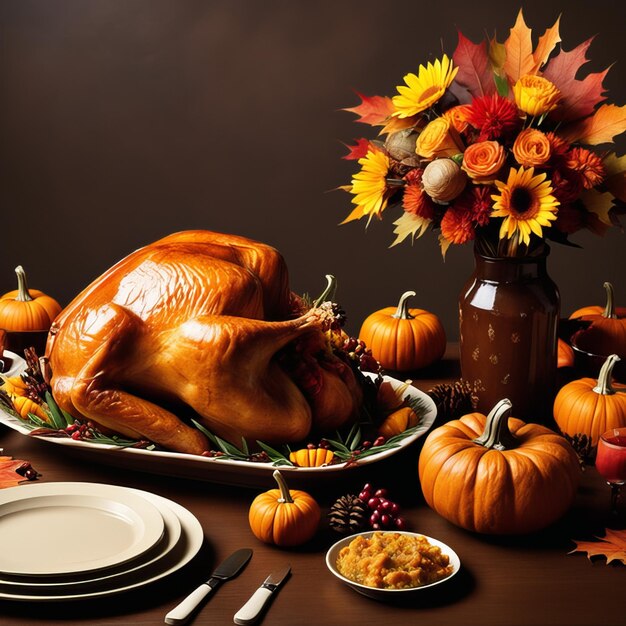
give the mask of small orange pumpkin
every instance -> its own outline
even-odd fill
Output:
[[[401,296],[397,307],[386,307],[369,315],[363,323],[358,336],[370,349],[374,358],[386,369],[398,371],[408,371],[423,368],[439,360],[444,354],[446,347],[446,336],[442,323],[436,315],[425,310],[415,308],[409,309],[407,303],[409,297],[417,295],[414,291],[407,291]]]
[[[0,297],[0,326],[8,331],[20,332],[29,331],[48,331],[55,317],[61,312],[61,306],[56,300],[39,290],[28,290],[25,272],[21,265],[15,269],[18,283],[18,289],[9,292]]]
[[[557,368],[572,367],[574,366],[574,360],[575,356],[572,347],[566,342],[562,339],[559,338],[557,348]]]
[[[253,501],[249,510],[249,524],[254,535],[263,542],[281,547],[290,547],[300,545],[311,539],[316,533],[321,516],[320,507],[311,495],[303,491],[289,489],[281,473],[277,470],[272,474],[280,489],[272,489],[257,496]]]
[[[598,306],[592,306],[579,309],[572,314],[569,318],[591,322],[591,326],[576,333],[576,346],[589,353],[607,356],[615,352],[622,358],[626,358],[626,309],[622,307],[616,308],[614,304],[614,291],[611,283],[604,282],[607,298],[604,309]]]
[[[290,453],[289,458],[291,462],[300,467],[318,467],[329,464],[334,459],[334,452],[325,448],[304,448]]]
[[[593,378],[583,378],[575,380],[563,386],[556,396],[553,409],[554,418],[561,431],[571,437],[580,434],[585,434],[590,440],[592,446],[597,446],[601,434],[609,429],[626,427],[626,385],[613,384],[611,380],[613,368],[616,362],[620,360],[616,354],[612,354],[607,358],[600,371],[597,380]]]
[[[572,504],[576,493],[581,471],[577,455],[566,439],[546,427],[510,417],[511,402],[504,398],[487,415],[472,413],[447,423],[432,431],[424,443],[419,459],[419,475],[424,497],[429,506],[448,521],[471,531],[490,534],[519,534],[532,532],[548,526],[562,516]]]

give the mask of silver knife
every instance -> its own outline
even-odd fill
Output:
[[[265,605],[272,596],[278,589],[285,579],[290,573],[291,569],[290,564],[284,568],[270,574],[262,584],[234,616],[234,623],[243,626],[254,623],[259,616]]]
[[[178,605],[165,616],[165,624],[177,625],[186,623],[191,614],[205,597],[215,589],[223,582],[234,578],[245,566],[251,558],[253,550],[246,548],[236,551],[223,561],[214,571],[209,579],[190,594]]]

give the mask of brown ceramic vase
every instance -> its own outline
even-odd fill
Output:
[[[478,410],[486,414],[500,399],[507,398],[513,403],[512,415],[526,421],[547,423],[552,419],[552,406],[555,394],[557,355],[557,330],[560,306],[559,289],[547,274],[546,261],[549,251],[547,245],[539,256],[490,258],[475,251],[475,270],[462,291],[459,302],[460,318],[460,354],[462,375],[465,380],[480,383]]]

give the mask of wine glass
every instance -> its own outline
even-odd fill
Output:
[[[617,506],[621,488],[626,482],[626,428],[613,428],[602,434],[598,442],[596,462],[596,467],[599,472],[611,487],[611,516],[617,517],[618,513]]]

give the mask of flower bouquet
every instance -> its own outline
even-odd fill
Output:
[[[542,247],[545,238],[567,244],[569,235],[586,228],[600,235],[617,223],[626,203],[626,156],[619,157],[606,146],[626,130],[626,107],[607,103],[602,83],[609,69],[578,78],[592,39],[567,52],[560,48],[559,20],[540,37],[535,45],[521,10],[507,40],[500,44],[495,37],[475,44],[460,33],[458,43],[451,59],[447,55],[419,67],[417,73],[408,73],[393,97],[359,95],[362,103],[346,110],[359,115],[358,121],[379,128],[378,139],[360,138],[344,158],[358,161],[360,169],[344,189],[352,194],[355,207],[344,221],[378,218],[393,204],[404,210],[394,222],[396,238],[392,245],[422,236],[427,230],[437,230],[443,255],[451,245],[475,241],[477,250],[490,257],[530,255]]]

